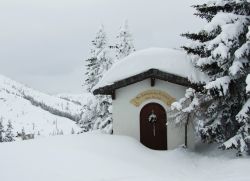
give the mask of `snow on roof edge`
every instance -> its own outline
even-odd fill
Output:
[[[184,51],[174,49],[164,48],[149,48],[140,50],[133,53],[123,59],[120,60],[116,63],[105,73],[103,77],[98,83],[92,90],[93,90],[110,85],[114,84],[116,82],[152,69],[157,69],[164,72],[179,76],[185,78],[187,78],[193,83],[205,82],[209,79],[205,75],[193,66],[189,57],[185,53]]]

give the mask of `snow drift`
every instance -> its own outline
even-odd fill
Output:
[[[79,135],[63,136],[58,136],[33,140],[0,144],[0,153],[1,167],[0,165],[1,180],[6,181],[96,181],[202,181],[249,181],[249,159],[245,158],[235,158],[233,153],[233,158],[230,158],[230,154],[226,155],[224,150],[222,154],[211,152],[205,156],[198,153],[193,153],[181,148],[170,151],[156,151],[148,149],[132,138],[120,136],[98,134],[96,133],[87,133]]]

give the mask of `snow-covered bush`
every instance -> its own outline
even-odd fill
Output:
[[[195,92],[195,90],[191,88],[190,88],[186,90],[185,97],[181,98],[179,101],[172,103],[171,108],[171,114],[169,118],[171,120],[175,122],[175,124],[179,125],[186,124],[189,119],[189,116],[194,113],[195,109],[198,104]]]

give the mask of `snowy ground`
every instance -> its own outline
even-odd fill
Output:
[[[206,153],[207,157],[202,154],[189,152],[181,148],[173,151],[155,151],[147,149],[135,140],[131,138],[118,136],[105,135],[98,133],[88,133],[86,134],[78,135],[58,136],[25,141],[0,144],[0,180],[5,181],[164,181],[244,181],[249,181],[250,160],[247,158],[238,158],[228,155],[213,156],[213,152]]]

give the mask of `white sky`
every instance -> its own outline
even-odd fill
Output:
[[[183,32],[196,30],[200,28],[204,22],[193,15],[194,11],[190,6],[194,4],[202,4],[203,0],[97,0],[0,0],[0,73],[36,89],[49,93],[60,93],[64,92],[75,93],[79,93],[85,91],[82,86],[84,78],[84,60],[89,54],[89,45],[101,23],[103,24],[112,42],[120,26],[126,18],[128,19],[131,33],[133,34],[136,49],[141,49],[151,47],[179,47],[187,41],[179,36]]]

